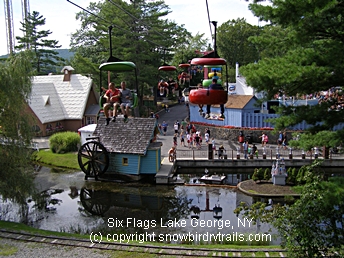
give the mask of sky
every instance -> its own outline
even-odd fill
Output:
[[[30,6],[30,13],[37,10],[46,20],[46,25],[38,27],[41,30],[50,30],[52,33],[48,39],[58,40],[62,48],[69,48],[70,37],[71,33],[75,32],[80,26],[80,22],[75,20],[75,14],[82,10],[65,0],[29,0]],[[165,2],[170,8],[172,12],[166,17],[181,26],[183,23],[185,28],[194,35],[204,33],[205,38],[211,39],[210,26],[209,28],[206,0],[165,0]],[[219,26],[226,21],[239,18],[245,18],[247,22],[258,26],[258,18],[254,16],[248,8],[248,3],[244,0],[208,0],[209,15],[211,21],[217,21]],[[14,35],[22,37],[23,33],[20,31],[22,18],[21,0],[12,0]],[[4,5],[0,3],[0,37],[4,38],[0,42],[0,56],[7,54],[6,26],[4,9]],[[86,9],[92,1],[86,0],[69,0],[72,2]],[[212,25],[212,32],[214,32],[214,28]]]

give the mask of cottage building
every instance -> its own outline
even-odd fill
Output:
[[[99,93],[96,91],[91,78],[78,74],[73,74],[74,69],[70,66],[66,66],[61,70],[62,74],[54,75],[34,76],[32,82],[32,89],[27,108],[28,112],[34,115],[35,121],[33,128],[37,136],[46,136],[58,131],[64,130],[77,132],[78,128],[88,124],[96,123],[99,110]]]
[[[155,175],[160,170],[161,164],[161,147],[162,143],[156,141],[156,136],[159,131],[157,124],[157,120],[154,118],[129,118],[128,122],[124,122],[123,119],[118,118],[115,122],[111,122],[107,127],[105,124],[105,117],[100,117],[93,136],[99,137],[99,142],[104,145],[104,146],[109,153],[109,167],[104,175],[115,174],[125,175],[137,178],[138,179],[145,175]]]

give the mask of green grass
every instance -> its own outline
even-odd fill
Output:
[[[50,150],[41,150],[38,152],[34,152],[33,156],[33,160],[46,165],[58,167],[65,168],[80,170],[80,167],[77,160],[77,153],[75,152],[71,152],[62,154],[58,154],[54,153],[49,149]]]
[[[75,234],[60,232],[44,230],[34,228],[21,223],[10,222],[6,221],[0,221],[0,228],[14,231],[25,232],[42,235],[49,236],[54,236],[69,237],[74,238],[89,239],[89,235]],[[279,246],[259,246],[235,244],[216,244],[206,243],[204,244],[196,245],[192,245],[192,248],[196,249],[205,247],[213,249],[224,249],[228,248],[241,249],[261,249],[259,248],[267,249],[271,249],[282,248]],[[150,245],[161,246],[185,246],[190,247],[190,245],[186,244],[187,245],[175,244],[160,243],[152,242],[145,242]],[[133,243],[138,244],[138,242],[130,241]],[[146,246],[143,243],[142,246]]]
[[[54,236],[69,237],[85,239],[89,239],[89,236],[85,235],[75,234],[60,232],[44,230],[34,228],[21,223],[2,221],[0,219],[0,228],[14,231],[25,232],[42,235],[49,236]]]
[[[18,249],[19,248],[10,245],[4,244],[0,244],[0,256],[3,257],[1,256],[6,256],[15,255],[17,253]]]
[[[24,224],[20,223],[0,221],[0,228],[14,231],[25,232],[47,236],[55,236],[75,238],[85,239],[89,240],[89,235],[72,234],[68,233],[59,232],[44,230],[33,228]],[[242,250],[249,249],[253,249],[258,250],[253,252],[257,257],[265,256],[265,252],[259,251],[260,248],[266,250],[280,248],[282,247],[278,246],[247,246],[228,244],[206,244],[204,245],[192,245],[192,249],[199,249],[203,248],[212,249],[238,249]],[[136,249],[131,252],[118,250],[114,251],[97,251],[97,253],[110,255],[110,257],[123,258],[133,257],[146,258],[157,258],[162,256],[159,254],[150,254],[144,253],[144,249],[140,250],[140,247],[136,247]],[[1,245],[0,243],[0,256],[4,256],[15,255],[18,250],[17,247],[5,244]],[[159,246],[183,246],[190,247],[190,245],[171,244],[161,243],[155,243],[149,242],[145,244]],[[242,257],[252,257],[252,252],[241,251]],[[167,258],[178,257],[173,255],[163,255]],[[270,257],[276,257],[277,253],[270,253]],[[142,248],[144,248],[144,244],[142,244]]]

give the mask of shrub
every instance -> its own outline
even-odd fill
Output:
[[[269,181],[271,178],[271,170],[268,168],[266,168],[264,172],[264,180]]]
[[[296,180],[298,172],[296,169],[297,168],[290,168],[292,167],[288,168],[287,172],[288,176],[287,179],[287,183],[296,185],[297,181],[296,183],[297,180]]]
[[[78,146],[80,143],[80,136],[75,132],[60,132],[51,136],[49,140],[51,152],[59,154],[69,152],[73,152],[78,150]]]
[[[306,173],[307,167],[303,166],[304,167],[301,167],[298,171],[296,178],[297,185],[304,185],[306,182]]]
[[[264,172],[262,168],[255,168],[254,171],[252,178],[252,180],[256,182],[256,181],[260,180],[258,181],[262,181],[264,178]]]

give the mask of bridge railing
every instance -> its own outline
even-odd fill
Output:
[[[306,152],[301,150],[296,149],[272,148],[266,148],[265,152],[261,149],[258,150],[258,154],[248,154],[246,159],[269,159],[273,160],[277,158],[292,159],[310,159],[310,160],[318,158],[323,159],[323,153],[321,149],[315,151],[314,149]],[[210,153],[208,149],[204,148],[201,149],[194,148],[190,149],[177,149],[176,159],[187,159],[191,160],[200,159],[209,159],[210,156],[212,160],[213,159],[244,159],[244,153],[239,151],[230,149],[225,151],[223,155],[219,155],[218,151],[214,151]],[[329,159],[344,159],[344,153],[329,151],[328,156]]]

